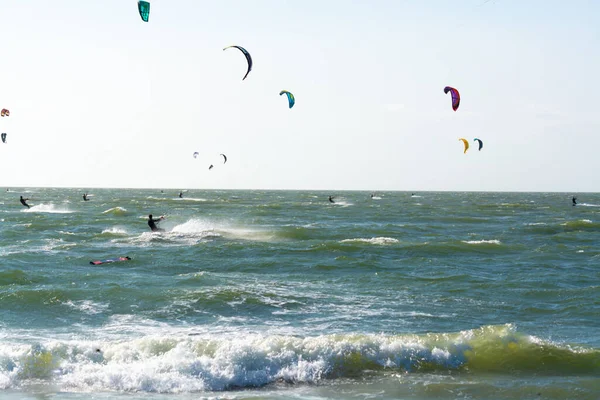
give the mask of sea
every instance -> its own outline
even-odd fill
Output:
[[[195,190],[158,189],[89,189],[90,201],[83,201],[83,188],[10,188],[0,193],[0,398],[4,400],[105,399],[138,400],[245,399],[600,399],[600,193],[541,193]],[[165,232],[150,232],[147,215],[166,217],[158,224]],[[93,266],[90,262],[120,258],[131,258]],[[29,209],[18,202],[21,195],[28,199]]]

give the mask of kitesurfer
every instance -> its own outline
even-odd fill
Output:
[[[88,197],[87,193],[84,193],[83,196],[82,195],[84,201],[88,201],[91,199],[88,199],[87,195]]]
[[[157,219],[153,219],[152,213],[151,215],[150,213],[147,223],[148,223],[148,225],[153,232],[162,232],[165,230],[164,229],[156,227],[156,223],[159,222],[165,218],[161,216],[161,217]]]
[[[573,196],[572,199],[572,205],[575,206],[577,205],[577,201],[576,203],[577,198]]]
[[[179,198],[183,198],[183,194],[181,190],[179,193]]]
[[[21,204],[27,207],[28,208],[30,208],[30,205],[29,205],[25,202],[29,200],[29,198],[23,198],[23,196],[20,196],[20,200]]]
[[[333,196],[329,196],[328,200],[330,201],[328,202],[335,203],[333,199]]]

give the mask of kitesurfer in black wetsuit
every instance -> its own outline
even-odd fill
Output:
[[[333,196],[329,196],[329,202],[334,203],[335,203],[333,199]]]
[[[165,218],[161,216],[159,219],[153,219],[152,214],[150,214],[148,220],[148,225],[153,232],[163,232],[164,230],[165,229],[158,228],[156,225],[157,222],[159,222]]]
[[[84,201],[89,201],[88,196],[87,198],[87,193],[84,193],[83,196],[82,195]]]
[[[183,198],[183,194],[180,190],[179,197],[179,198]]]
[[[23,196],[20,196],[20,200],[21,204],[27,207],[28,208],[30,208],[30,205],[29,205],[25,202],[30,199],[26,198],[24,200]]]
[[[575,201],[577,200],[576,197],[572,197],[572,205],[575,206],[576,206],[577,202]]]

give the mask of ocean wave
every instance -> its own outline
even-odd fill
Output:
[[[101,213],[103,214],[122,215],[128,212],[127,211],[125,208],[117,206],[106,210]]]
[[[30,344],[0,343],[0,389],[16,388],[30,382],[42,382],[59,387],[61,391],[105,391],[163,393],[188,393],[258,387],[277,382],[317,384],[326,380],[355,378],[379,372],[423,373],[461,371],[475,374],[532,375],[597,375],[600,371],[600,350],[554,343],[518,332],[510,325],[484,327],[456,333],[437,333],[402,335],[377,335],[351,334],[308,337],[248,334],[231,337],[150,336],[124,341],[68,341],[52,340]]]

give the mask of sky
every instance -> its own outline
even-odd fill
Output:
[[[600,112],[600,1],[511,0],[307,0],[303,1],[271,0],[152,0],[149,23],[141,21],[135,0],[0,0],[0,107],[10,109],[10,117],[0,119],[0,132],[7,132],[7,143],[0,143],[0,187],[160,188],[187,189],[266,189],[404,191],[513,191],[600,192]],[[222,50],[231,44],[245,47],[253,57],[254,66],[245,81],[246,59],[237,49]],[[453,111],[445,86],[457,87],[461,95],[460,109]],[[290,90],[297,99],[291,110],[280,90]],[[472,146],[464,155],[461,138],[466,138]],[[480,138],[485,146],[479,152],[473,138]],[[228,155],[224,165],[220,153]]]

